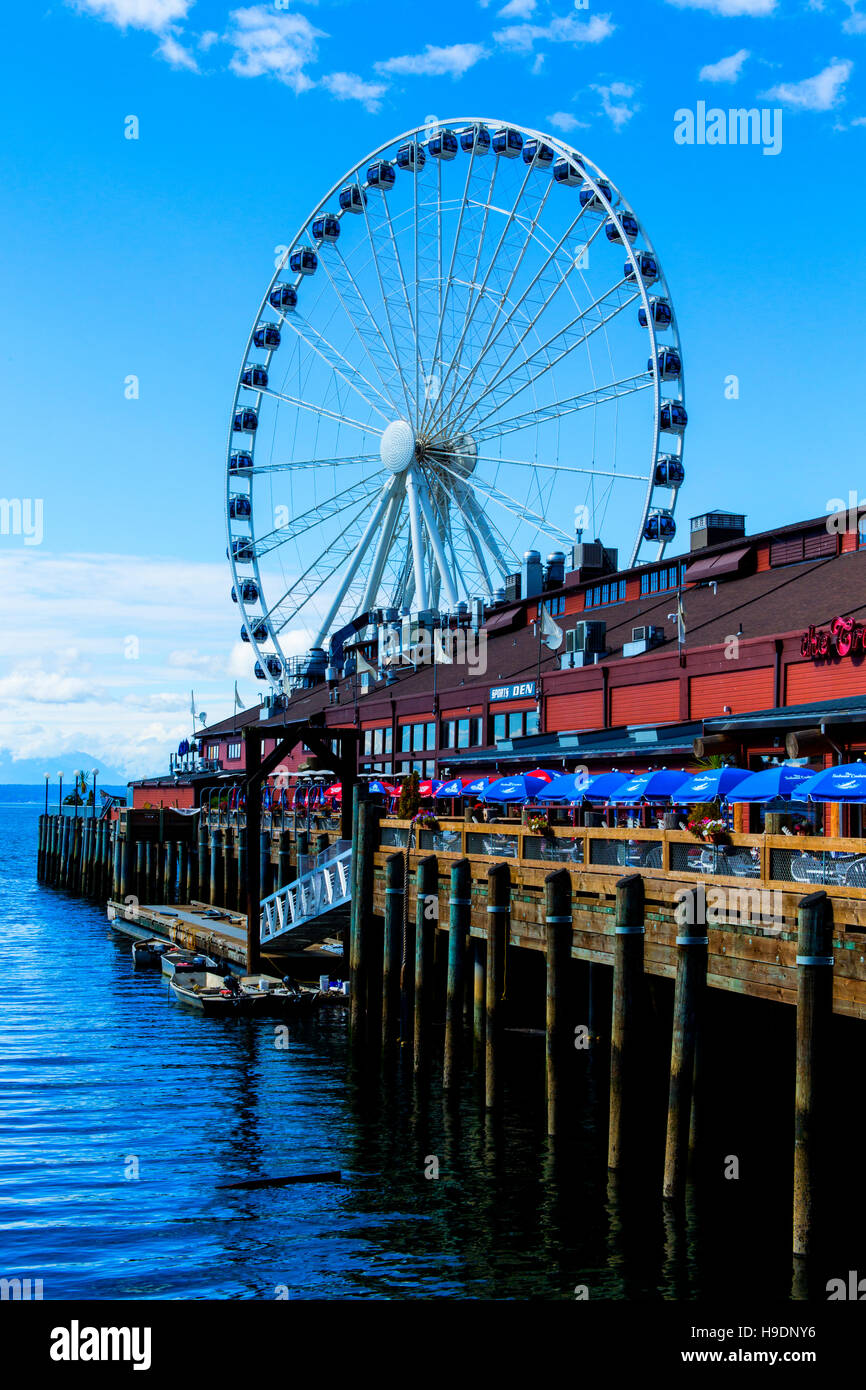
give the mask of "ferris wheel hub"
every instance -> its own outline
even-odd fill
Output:
[[[414,431],[409,423],[403,420],[395,420],[386,427],[381,436],[380,453],[383,465],[395,475],[403,472],[414,462],[416,455],[416,443]]]

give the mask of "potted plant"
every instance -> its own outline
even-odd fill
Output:
[[[533,834],[539,835],[543,838],[550,840],[554,838],[552,829],[546,816],[541,814],[535,814],[529,818],[528,827]]]
[[[435,816],[431,813],[423,811],[419,811],[412,818],[412,826],[422,829],[438,830],[438,822]]]

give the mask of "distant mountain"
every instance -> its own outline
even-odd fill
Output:
[[[36,785],[44,787],[44,774],[50,774],[52,784],[56,787],[58,772],[62,771],[64,783],[69,782],[70,788],[75,772],[80,769],[86,772],[89,780],[93,768],[99,769],[97,784],[103,786],[126,786],[128,779],[124,772],[89,753],[81,752],[62,753],[39,758],[14,760],[8,752],[0,751],[0,785]]]

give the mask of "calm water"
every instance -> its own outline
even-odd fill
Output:
[[[101,910],[35,883],[37,805],[0,805],[0,1091],[0,1274],[43,1277],[45,1298],[273,1298],[281,1285],[295,1298],[417,1298],[570,1299],[582,1283],[593,1298],[690,1299],[723,1292],[777,1299],[790,1291],[788,1078],[772,1048],[746,1047],[738,1069],[754,1079],[753,1108],[739,1095],[717,1147],[740,1154],[746,1171],[740,1184],[715,1182],[691,1199],[684,1222],[665,1222],[658,1192],[659,1135],[648,1135],[646,1187],[622,1195],[609,1184],[605,1166],[604,1077],[583,1076],[577,1093],[574,1134],[552,1150],[543,1135],[541,1039],[512,1036],[512,1078],[501,1124],[485,1123],[471,1077],[455,1110],[445,1108],[435,1082],[417,1092],[406,1075],[361,1074],[350,1065],[341,1013],[296,1029],[288,1052],[275,1049],[272,1022],[202,1019],[170,1001],[160,974],[132,969],[128,942],[110,929]],[[251,1175],[338,1168],[343,1183],[220,1193],[219,1184]],[[436,1155],[440,1178],[424,1178],[425,1162]],[[714,1081],[720,1107],[731,1088]],[[125,1176],[137,1161],[138,1179]]]

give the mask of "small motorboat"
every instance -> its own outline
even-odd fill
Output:
[[[209,970],[203,970],[175,973],[170,980],[170,988],[178,1002],[193,1008],[209,1016],[246,1016],[267,1013],[269,996],[267,991],[245,988],[236,976],[229,973],[222,975]]]
[[[242,987],[264,992],[267,997],[267,1005],[264,1011],[272,1016],[291,1017],[310,1014],[318,1008],[322,999],[321,991],[313,987],[301,985],[288,975],[280,979],[274,976],[259,974],[251,976],[241,976],[240,981]]]
[[[170,977],[177,973],[187,973],[207,970],[216,972],[219,968],[218,962],[209,956],[198,954],[173,947],[162,954],[161,959],[162,973]]]
[[[164,955],[170,948],[171,943],[154,938],[145,940],[134,940],[131,948],[134,967],[159,967]]]

